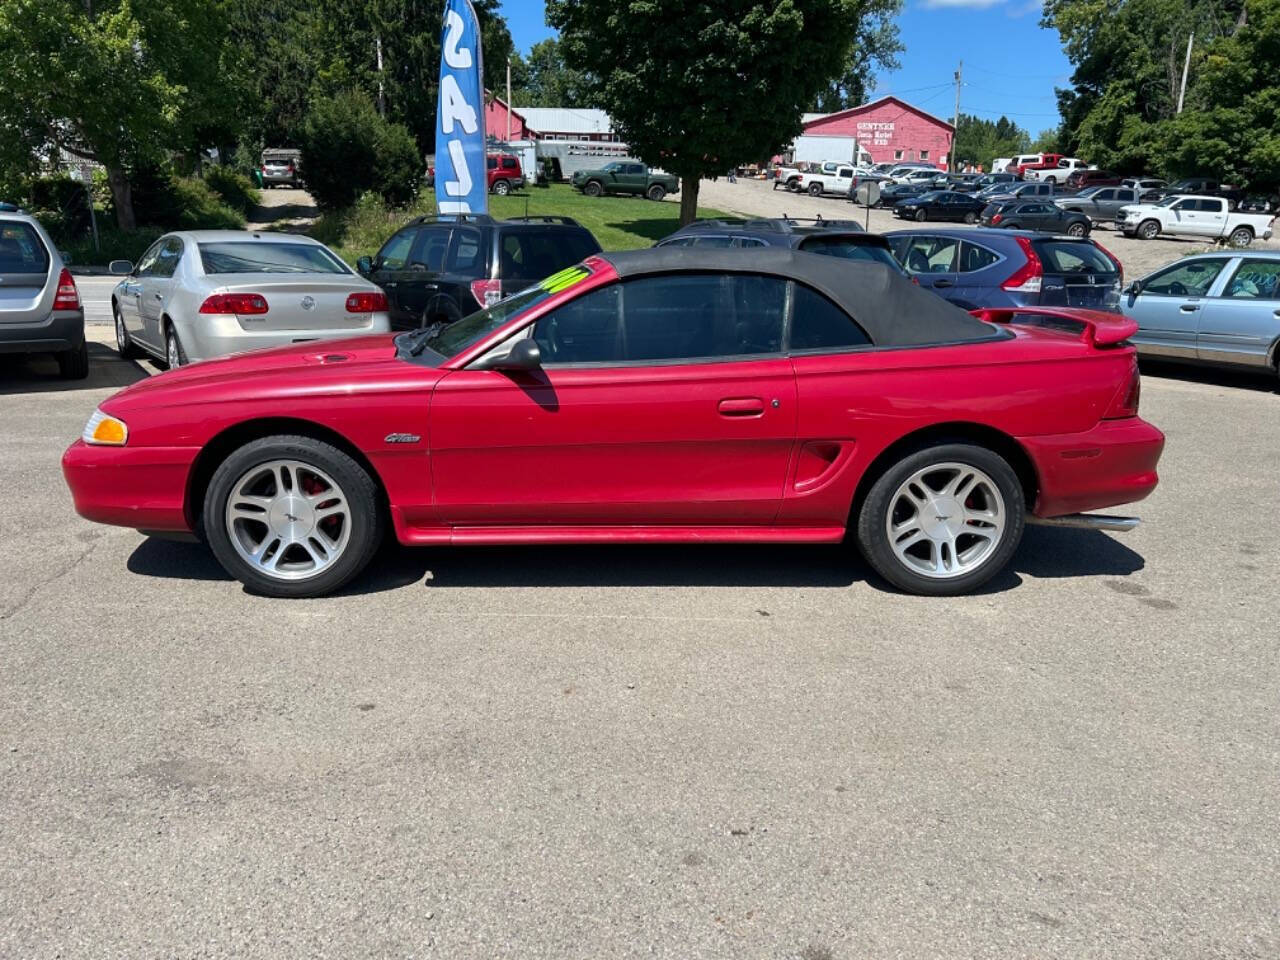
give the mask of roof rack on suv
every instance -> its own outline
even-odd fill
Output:
[[[504,222],[530,222],[560,224],[572,226],[580,226],[579,222],[572,218],[567,216],[551,215],[528,215],[524,216],[507,218]]]
[[[424,215],[414,218],[410,223],[417,224],[435,222],[464,222],[488,224],[496,222],[493,217],[487,214],[468,214],[444,214]]]
[[[826,227],[863,230],[862,225],[855,220],[841,219],[825,219],[820,216],[810,218],[806,217],[792,217],[784,214],[781,218],[713,218],[696,220],[682,229],[739,229],[785,233],[793,233],[797,228]]]

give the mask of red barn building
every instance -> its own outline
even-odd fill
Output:
[[[867,151],[876,163],[917,161],[932,163],[943,169],[947,165],[954,135],[953,125],[893,96],[886,96],[867,104],[825,115],[809,114],[805,116],[803,138],[840,138],[849,140],[848,149],[830,155],[832,159],[852,158],[854,139],[860,152]]]

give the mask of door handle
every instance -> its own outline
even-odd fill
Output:
[[[1184,313],[1190,313],[1195,312],[1199,310],[1199,305],[1185,304],[1180,307],[1180,311]]]
[[[952,281],[943,279],[934,281],[933,286],[936,288],[948,288],[954,285]]]
[[[731,417],[756,417],[764,415],[765,403],[761,398],[753,397],[745,398],[726,398],[721,400],[718,405],[718,411],[722,416]]]
[[[159,293],[155,293],[154,295],[153,293],[153,298],[158,301],[163,300],[163,296]]]

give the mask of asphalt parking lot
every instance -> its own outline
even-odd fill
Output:
[[[1145,524],[1127,537],[1032,527],[1010,571],[979,597],[931,600],[888,593],[852,553],[838,548],[719,547],[385,550],[374,572],[334,599],[286,602],[250,597],[197,545],[164,543],[76,517],[57,462],[97,402],[155,367],[116,359],[105,322],[92,326],[92,378],[68,388],[45,362],[0,364],[0,739],[0,957],[294,957],[603,958],[1265,958],[1280,955],[1276,876],[1280,876],[1280,674],[1275,609],[1280,563],[1280,397],[1275,380],[1152,368],[1144,379],[1143,413],[1169,435],[1159,491],[1135,509]],[[81,282],[89,308],[106,281]]]

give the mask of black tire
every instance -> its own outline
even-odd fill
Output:
[[[82,380],[88,376],[89,366],[87,343],[82,341],[79,347],[60,352],[56,356],[60,377],[65,380]]]
[[[1141,239],[1148,240],[1152,240],[1158,237],[1161,231],[1160,223],[1155,220],[1146,220],[1139,224],[1136,233]]]
[[[502,196],[508,195],[511,191],[510,181],[500,179],[495,181],[492,191],[495,195]]]
[[[1233,248],[1243,248],[1249,246],[1252,242],[1254,238],[1253,231],[1248,227],[1242,226],[1237,228],[1230,234],[1228,242]]]
[[[972,225],[977,222],[978,216],[975,212],[970,211],[965,214],[963,218],[963,222],[968,225]]]
[[[365,469],[346,453],[331,444],[309,437],[283,434],[252,441],[233,452],[218,468],[211,479],[201,512],[204,534],[215,556],[226,571],[241,582],[252,592],[267,596],[286,598],[303,598],[323,596],[340,588],[364,570],[381,544],[384,526],[377,484]],[[351,527],[345,549],[330,565],[311,578],[292,580],[275,579],[259,571],[242,558],[232,542],[225,518],[226,506],[235,484],[254,467],[274,460],[290,460],[318,468],[336,481],[348,506]]]
[[[663,200],[666,194],[665,188],[659,184],[655,184],[650,186],[646,194],[648,199],[655,202],[659,202]]]
[[[116,302],[113,298],[112,303],[113,320],[114,318],[118,354],[122,359],[129,360],[137,359],[142,356],[142,351],[132,341],[125,327]]]
[[[810,196],[815,197],[821,196],[823,189],[821,183],[813,183],[808,186],[807,191]]]
[[[1076,238],[1082,238],[1087,236],[1089,232],[1087,225],[1081,222],[1070,223],[1066,231],[1067,235]]]
[[[952,596],[970,592],[988,581],[1006,566],[1020,542],[1025,522],[1025,500],[1021,483],[1011,466],[1000,456],[987,448],[966,442],[954,442],[925,447],[907,455],[884,471],[875,481],[862,504],[857,520],[856,534],[859,547],[867,561],[885,580],[905,592],[930,596]],[[893,515],[895,494],[913,475],[933,465],[955,463],[978,468],[990,478],[1003,502],[1004,529],[1001,538],[970,572],[943,579],[926,576],[907,566],[894,552],[887,527]]]
[[[914,220],[918,222],[924,222],[928,220],[928,212],[923,208],[918,208],[914,214]]]
[[[598,181],[593,180],[587,182],[583,188],[584,195],[595,198],[600,196],[604,193],[602,184]]]
[[[169,369],[173,369],[187,365],[189,361],[184,348],[172,322],[166,322],[165,327],[166,363]]]
[[[792,192],[801,192],[801,187],[798,178],[792,177],[786,181],[786,189]]]

